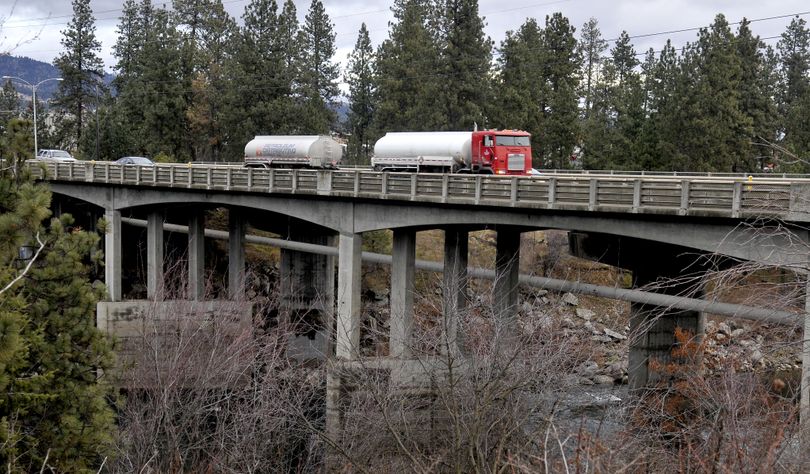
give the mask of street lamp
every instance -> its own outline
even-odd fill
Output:
[[[34,157],[35,159],[38,153],[37,128],[37,113],[36,90],[42,84],[49,81],[62,81],[64,78],[58,77],[45,79],[35,84],[33,84],[21,78],[14,76],[2,76],[2,79],[12,80],[16,80],[25,84],[32,88],[33,117],[34,129]]]

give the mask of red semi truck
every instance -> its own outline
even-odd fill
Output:
[[[530,134],[524,131],[512,130],[484,130],[461,132],[390,132],[376,142],[372,162],[373,169],[380,171],[414,171],[491,174],[502,175],[527,175],[531,173],[531,155]]]

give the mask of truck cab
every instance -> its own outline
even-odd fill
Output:
[[[527,175],[531,173],[532,166],[531,159],[531,136],[528,132],[515,130],[485,130],[473,132],[472,136],[470,169],[474,173],[489,173],[497,175]]]

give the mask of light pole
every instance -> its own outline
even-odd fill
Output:
[[[37,128],[37,113],[36,90],[42,84],[49,81],[62,81],[64,78],[58,77],[45,79],[35,84],[33,84],[21,78],[14,76],[2,76],[2,79],[12,80],[16,80],[25,84],[32,88],[33,121],[34,129],[34,157],[35,159],[38,153]]]

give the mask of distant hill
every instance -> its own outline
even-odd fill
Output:
[[[61,75],[59,70],[51,64],[25,57],[21,57],[6,55],[0,55],[0,76],[15,76],[23,79],[33,84],[48,78],[58,77]],[[37,89],[37,95],[40,100],[49,100],[57,90],[58,86],[58,81],[53,81],[44,84]],[[31,88],[18,82],[13,82],[19,92],[27,97],[31,97]],[[106,73],[104,81],[108,85],[114,76]]]

